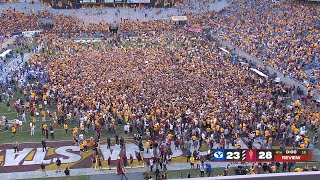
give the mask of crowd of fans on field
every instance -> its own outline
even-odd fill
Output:
[[[13,31],[37,29],[36,19],[40,17],[51,17],[58,19],[52,29],[47,29],[35,39],[43,45],[42,49],[32,55],[30,61],[12,76],[1,82],[2,91],[1,102],[14,107],[19,117],[27,112],[27,120],[31,121],[30,129],[35,128],[47,129],[62,125],[64,129],[72,128],[74,141],[83,148],[88,145],[86,134],[93,131],[96,137],[90,139],[90,147],[101,139],[122,136],[121,132],[125,131],[126,136],[133,136],[141,151],[151,155],[152,160],[147,160],[147,165],[155,164],[158,170],[161,163],[170,161],[174,151],[181,150],[186,152],[187,162],[201,164],[201,161],[210,160],[210,150],[214,148],[253,148],[253,140],[262,140],[261,148],[271,148],[276,145],[288,146],[305,149],[318,146],[318,133],[320,119],[319,104],[312,99],[312,95],[296,93],[296,87],[275,82],[272,78],[267,79],[258,75],[250,69],[253,65],[249,63],[243,64],[232,60],[229,54],[219,50],[220,45],[209,35],[186,31],[183,27],[174,25],[171,21],[157,20],[147,22],[135,21],[127,21],[117,24],[120,30],[137,33],[140,37],[134,40],[116,36],[112,36],[111,40],[99,43],[76,43],[72,37],[83,36],[93,36],[98,32],[104,34],[108,33],[110,24],[82,25],[76,18],[69,16],[53,16],[46,12],[30,15],[12,11],[4,12],[0,21],[8,24],[0,32],[7,34]],[[282,2],[277,3],[260,1],[236,1],[233,5],[221,14],[212,13],[189,16],[189,26],[200,27],[206,24],[214,25],[214,31],[224,34],[222,38],[263,59],[266,63],[284,71],[288,75],[300,80],[312,77],[303,72],[307,67],[317,73],[316,66],[312,63],[318,61],[319,49],[317,20],[313,18],[318,13],[311,5]],[[20,95],[13,105],[6,101],[16,93]],[[6,119],[2,118],[1,125],[8,130]],[[17,126],[13,126],[11,130],[15,135],[18,130]],[[203,149],[208,150],[207,156],[200,155]],[[319,87],[315,84],[309,83],[310,89]],[[63,39],[66,34],[71,38]],[[12,16],[17,22],[11,22]],[[281,18],[287,16],[286,22]],[[51,113],[49,109],[57,109]]]

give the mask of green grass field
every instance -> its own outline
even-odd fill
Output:
[[[31,122],[31,118],[30,113],[27,109],[26,114],[26,118],[27,122],[22,124],[22,131],[18,131],[16,136],[12,137],[11,127],[7,132],[4,132],[4,126],[0,132],[0,144],[7,143],[13,143],[14,141],[18,141],[19,143],[28,142],[41,142],[42,138],[46,137],[42,135],[41,129],[41,125],[42,123],[40,119],[40,121],[36,123],[35,135],[33,136],[30,135],[30,128],[29,123]],[[72,135],[72,128],[77,126],[78,128],[78,123],[74,121],[71,121],[71,123],[67,125],[69,125],[69,131],[67,136],[64,131],[63,126],[59,126],[56,128],[54,128],[55,134],[54,132],[55,139],[53,140],[73,140]],[[0,116],[4,115],[6,116],[8,120],[18,119],[21,120],[21,116],[17,118],[17,114],[14,108],[13,109],[12,105],[9,111],[6,105],[6,101],[3,101],[0,105]],[[116,131],[119,135],[125,137],[129,136],[133,137],[129,134],[125,135],[123,128],[121,126],[117,126]],[[24,101],[24,97],[18,93],[15,93],[14,97],[9,100],[11,106],[15,100],[16,102],[16,99],[20,98]],[[85,138],[89,138],[89,137],[93,136],[93,134],[92,130],[89,130],[89,134],[85,134]],[[53,106],[48,109],[53,113],[56,109],[54,104]],[[107,138],[105,134],[105,130],[102,134],[102,139],[103,139]],[[50,135],[48,140],[52,140],[51,139]],[[49,127],[49,123],[47,120],[47,124]],[[46,116],[48,120],[48,113]]]
[[[27,122],[22,124],[22,131],[18,131],[16,136],[12,136],[11,128],[6,132],[4,132],[4,127],[0,133],[0,144],[5,143],[11,143],[14,141],[18,141],[19,143],[26,142],[38,142],[40,143],[43,137],[44,137],[41,132],[41,122],[37,122],[36,124],[35,135],[33,136],[30,135],[30,128],[29,123],[31,122],[31,118],[30,113],[27,109],[26,114],[26,118]],[[8,120],[18,119],[21,120],[21,116],[17,118],[17,113],[16,113],[14,108],[10,106],[10,110],[9,111],[6,105],[6,102],[2,102],[4,103],[0,103],[0,112],[1,116],[4,115],[6,116]],[[62,126],[59,127],[54,129],[55,131],[54,136],[55,134],[55,140],[72,140],[72,136],[70,131],[72,127],[76,125],[75,121],[74,124],[70,124],[69,127],[69,134],[65,135],[64,131]],[[13,98],[10,99],[10,105],[12,105],[17,98],[25,99],[20,94],[16,93]],[[54,108],[50,108],[49,111],[54,111]],[[47,122],[47,125],[49,125],[49,122]]]

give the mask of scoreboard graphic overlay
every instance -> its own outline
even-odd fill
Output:
[[[222,162],[226,161],[233,162],[275,162],[273,161],[282,162],[303,162],[312,161],[312,151],[310,150],[303,150],[299,149],[293,150],[284,150],[262,149],[214,149],[211,154],[211,161]]]

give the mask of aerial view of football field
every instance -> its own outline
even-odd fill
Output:
[[[319,143],[320,97],[320,2],[315,0],[103,0],[0,0],[0,179],[25,179],[114,180],[189,179],[291,179],[319,179],[320,155]]]

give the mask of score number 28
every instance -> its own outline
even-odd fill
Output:
[[[269,160],[273,159],[273,155],[271,151],[260,151],[258,154],[258,159],[261,160]]]

